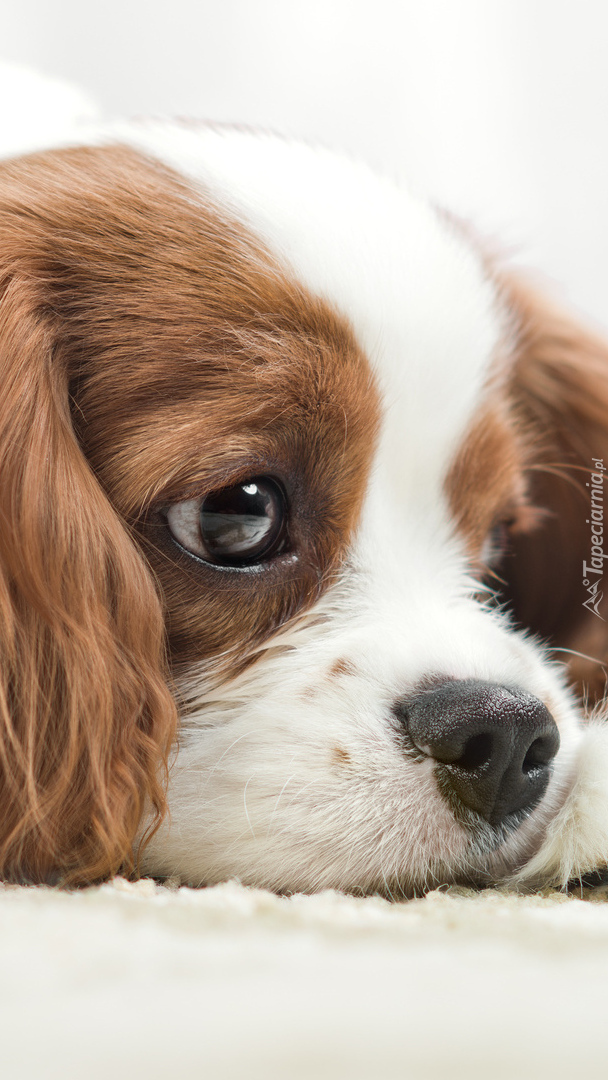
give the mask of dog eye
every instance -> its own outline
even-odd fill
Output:
[[[480,560],[483,564],[489,567],[493,567],[510,551],[511,535],[510,531],[513,523],[512,519],[507,519],[496,522],[486,537],[481,553]]]
[[[266,561],[283,549],[285,538],[286,510],[283,492],[275,481],[267,477],[255,477],[233,486],[209,494],[203,499],[194,499],[174,504],[165,510],[166,522],[173,537],[184,549],[214,565],[238,567]]]

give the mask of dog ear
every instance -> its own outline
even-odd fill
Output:
[[[133,842],[145,808],[158,823],[165,808],[163,772],[175,728],[175,707],[166,682],[162,614],[151,573],[93,474],[77,442],[70,419],[67,365],[62,359],[52,312],[41,303],[40,286],[18,272],[0,274],[0,361],[3,379],[0,400],[0,792],[0,874],[11,880],[89,882],[134,864]]]
[[[505,559],[500,575],[506,579],[505,595],[518,621],[558,649],[554,658],[568,662],[570,678],[582,696],[594,700],[604,694],[608,656],[608,539],[603,532],[605,475],[608,468],[608,346],[600,337],[586,331],[525,283],[510,281],[506,284],[507,296],[516,321],[517,355],[510,380],[509,394],[519,430],[523,432],[528,451],[527,471],[531,503],[545,510],[536,529],[512,537],[512,554]]]

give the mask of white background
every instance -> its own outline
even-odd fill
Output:
[[[37,66],[41,71],[78,81],[112,114],[171,113],[260,124],[339,147],[361,156],[466,216],[528,265],[535,266],[558,281],[563,294],[608,328],[608,3],[604,0],[252,0],[107,0],[103,6],[84,0],[0,0],[0,58]]]

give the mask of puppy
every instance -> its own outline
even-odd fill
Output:
[[[121,869],[207,884],[230,878],[283,891],[332,888],[401,897],[449,882],[559,884],[603,866],[608,858],[608,735],[592,704],[603,699],[606,646],[603,519],[608,447],[608,360],[606,346],[496,265],[462,226],[357,163],[277,137],[234,128],[152,122],[116,125],[0,162],[0,788],[0,870],[5,880],[70,884],[97,881]]]

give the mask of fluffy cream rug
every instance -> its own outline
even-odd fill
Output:
[[[0,1071],[3,1080],[96,1080],[100,1078],[166,1078],[174,1074],[215,1079],[282,1080],[486,1078],[505,1080],[574,1077],[592,1069],[602,1075],[608,1067],[608,907],[599,893],[586,900],[559,895],[522,897],[491,892],[476,895],[453,889],[403,904],[329,894],[283,898],[232,883],[199,891],[117,880],[104,886],[67,894],[43,888],[0,887],[1,1040]]]

